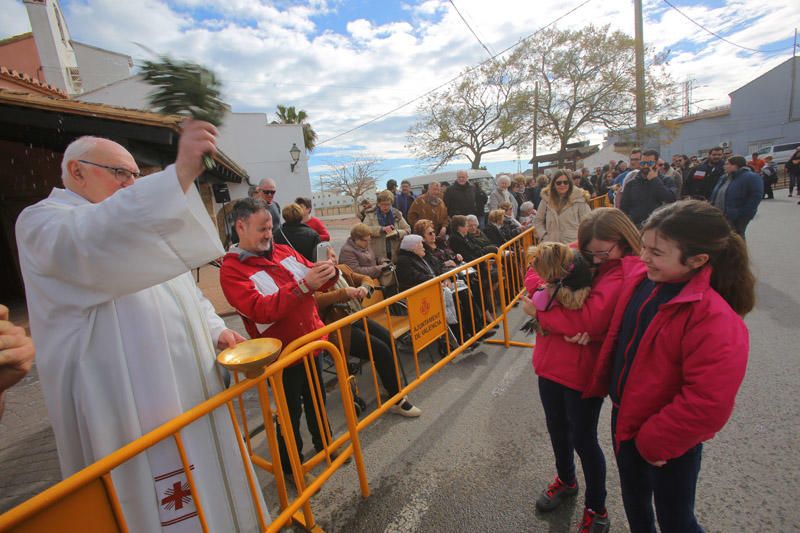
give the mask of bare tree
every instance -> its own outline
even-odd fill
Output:
[[[592,25],[576,30],[548,29],[518,47],[508,59],[509,68],[518,69],[527,77],[530,88],[539,81],[539,138],[558,146],[562,152],[569,142],[599,128],[605,128],[613,131],[627,128],[635,124],[635,87],[634,42],[631,37],[619,31],[611,32],[609,26],[598,27]],[[646,99],[648,114],[654,116],[667,109],[674,108],[675,87],[666,70],[664,54],[658,56],[647,50],[648,66],[646,72]]]
[[[381,160],[368,156],[351,159],[348,163],[328,164],[328,171],[319,178],[320,189],[344,195],[352,199],[356,213],[358,209],[358,201],[369,191],[375,190],[378,177],[385,173],[379,167]]]
[[[429,95],[416,111],[423,117],[409,129],[408,147],[418,158],[429,161],[431,172],[439,170],[442,166],[456,159],[463,157],[470,161],[472,169],[479,169],[484,155],[507,149],[515,149],[530,137],[525,126],[530,116],[530,93],[525,84],[525,72],[507,70],[505,62],[498,60],[475,69],[469,70],[456,82],[443,91]]]

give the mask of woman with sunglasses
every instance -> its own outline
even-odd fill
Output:
[[[575,241],[580,223],[588,215],[591,210],[581,189],[574,187],[569,171],[559,170],[554,173],[550,181],[550,185],[542,191],[540,204],[534,222],[538,239],[542,241],[562,242],[566,244]]]
[[[605,486],[606,468],[605,458],[598,441],[597,426],[603,398],[582,398],[592,379],[599,350],[609,326],[623,282],[623,271],[627,263],[626,257],[639,255],[640,239],[637,229],[623,212],[614,208],[599,208],[590,212],[579,225],[577,245],[586,260],[594,265],[595,273],[590,294],[580,310],[569,310],[555,304],[546,310],[537,312],[530,299],[523,296],[523,309],[530,315],[536,317],[545,335],[537,335],[533,356],[533,365],[538,378],[539,391],[556,463],[556,476],[536,500],[536,508],[543,512],[554,510],[564,499],[577,493],[578,487],[574,458],[575,451],[581,460],[585,484],[583,517],[577,532],[606,533],[610,526],[605,504],[606,490]],[[529,295],[544,283],[530,268],[524,281]],[[592,339],[584,346],[577,341]]]

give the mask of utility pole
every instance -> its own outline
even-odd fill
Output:
[[[796,75],[797,55],[798,48],[797,35],[797,28],[795,28],[793,50],[791,74],[791,86],[789,98],[789,115],[788,119],[790,122],[794,120],[794,106],[796,82],[797,73]]]
[[[537,153],[538,127],[538,116],[539,94],[539,84],[538,80],[535,84],[534,105],[533,128],[533,141],[532,145],[533,157],[533,167],[532,176],[535,180],[538,174],[538,162],[536,161]]]
[[[634,0],[635,16],[635,59],[636,91],[635,97],[636,109],[636,135],[639,146],[643,145],[642,144],[646,122],[645,105],[645,87],[644,54],[643,25],[642,0]]]

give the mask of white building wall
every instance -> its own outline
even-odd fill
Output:
[[[80,70],[84,93],[126,78],[131,77],[132,59],[128,56],[104,50],[72,40],[72,44]]]
[[[295,124],[269,124],[265,113],[232,113],[227,116],[221,129],[217,145],[249,174],[251,183],[256,184],[263,178],[272,178],[277,184],[276,199],[281,206],[285,206],[299,196],[311,197],[311,186],[308,168],[308,157],[304,148],[302,126]],[[249,185],[243,184],[229,184],[232,199],[246,197]],[[291,157],[289,152],[294,142],[301,151],[300,159],[292,172],[291,167]]]
[[[75,99],[88,102],[99,103],[132,109],[150,110],[148,102],[148,97],[154,88],[144,82],[141,76],[135,75],[108,85],[103,86],[94,90],[85,92]]]
[[[26,0],[25,3],[34,38],[45,78],[48,83],[62,89],[69,95],[74,95],[81,92],[80,85],[73,83],[66,68],[77,68],[78,64],[71,43],[69,32],[57,0]]]

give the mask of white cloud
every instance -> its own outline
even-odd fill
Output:
[[[487,59],[487,55],[446,0],[406,0],[402,7],[407,20],[375,22],[368,12],[341,24],[339,32],[321,26],[346,1],[198,0],[140,0],[132,3],[113,0],[72,0],[63,6],[74,39],[131,55],[138,60],[149,56],[133,43],[138,41],[159,52],[198,61],[216,70],[225,82],[225,96],[235,110],[260,111],[273,115],[276,104],[294,105],[307,111],[322,141],[382,114],[456,76],[462,69]],[[787,56],[769,57],[740,50],[709,35],[658,0],[645,1],[645,39],[653,48],[672,48],[669,67],[676,81],[695,79],[694,101],[705,107],[727,103],[727,94],[783,60]],[[790,29],[800,24],[800,13],[794,0],[731,0],[718,8],[684,0],[677,7],[702,24],[749,48],[774,48],[776,40],[790,36]],[[530,0],[459,0],[458,7],[490,50],[500,51],[579,4],[579,0],[538,0],[533,10]],[[346,155],[354,145],[358,151],[388,158],[410,157],[405,149],[407,128],[414,122],[415,105],[410,106],[324,146],[337,154]],[[590,23],[606,25],[633,34],[633,11],[629,0],[606,0],[589,4],[558,22],[561,28],[578,28]],[[2,0],[4,16],[0,20],[0,38],[29,30],[29,26],[22,2]],[[515,152],[494,154],[489,160],[517,159]]]

